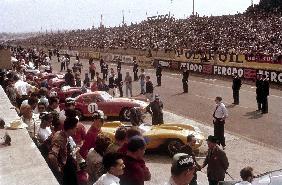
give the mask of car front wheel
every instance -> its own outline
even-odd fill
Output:
[[[169,141],[168,139],[167,146],[167,151],[169,155],[169,156],[173,157],[176,153],[179,153],[181,147],[184,145],[182,141],[178,139],[170,139]]]

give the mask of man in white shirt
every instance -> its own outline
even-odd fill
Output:
[[[189,154],[182,153],[178,153],[173,156],[173,160],[171,170],[171,177],[169,181],[170,182],[165,183],[165,185],[188,185],[191,181],[193,178],[196,166],[193,157],[188,155]]]
[[[104,155],[103,160],[103,164],[105,168],[107,171],[107,173],[102,175],[94,184],[95,185],[120,185],[120,179],[117,177],[124,173],[124,169],[125,165],[124,165],[122,157],[123,157],[122,154],[118,153],[108,153]]]
[[[254,176],[253,172],[253,168],[251,167],[247,167],[243,168],[240,172],[240,175],[243,181],[240,182],[235,184],[236,185],[252,185],[251,183],[253,180]]]
[[[224,128],[225,120],[228,116],[228,114],[227,110],[225,106],[222,102],[222,98],[220,97],[215,97],[216,107],[213,114],[214,121],[213,119],[214,129],[214,135],[218,140],[218,144],[221,144],[224,150],[226,145],[225,146]]]

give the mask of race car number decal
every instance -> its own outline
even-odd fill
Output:
[[[90,103],[88,106],[88,111],[91,113],[93,113],[98,110],[98,105],[95,103]]]

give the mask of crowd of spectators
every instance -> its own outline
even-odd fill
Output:
[[[129,48],[147,50],[161,50],[172,51],[182,49],[186,49],[201,52],[207,51],[240,53],[244,54],[248,53],[281,54],[282,50],[282,13],[279,11],[273,11],[270,13],[263,11],[257,10],[247,12],[242,14],[204,17],[192,16],[186,19],[176,19],[168,15],[164,16],[156,16],[150,19],[134,24],[108,28],[104,27],[97,28],[76,30],[54,33],[49,33],[17,42],[19,44],[38,45],[47,46],[55,48],[118,48]]]

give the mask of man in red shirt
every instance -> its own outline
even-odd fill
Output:
[[[94,120],[91,126],[87,132],[84,142],[79,152],[81,156],[85,159],[86,159],[88,153],[91,148],[95,148],[95,144],[97,136],[101,130],[101,128],[104,122],[104,115],[103,111],[99,110],[94,112],[93,117]]]
[[[141,136],[134,136],[129,140],[128,145],[128,150],[126,155],[123,160],[124,160],[124,166],[125,164],[124,173],[120,178],[120,184],[123,185],[144,185],[144,181],[148,181],[151,179],[151,175],[149,170],[146,166],[144,159],[144,155],[146,147],[146,143],[143,137]]]

